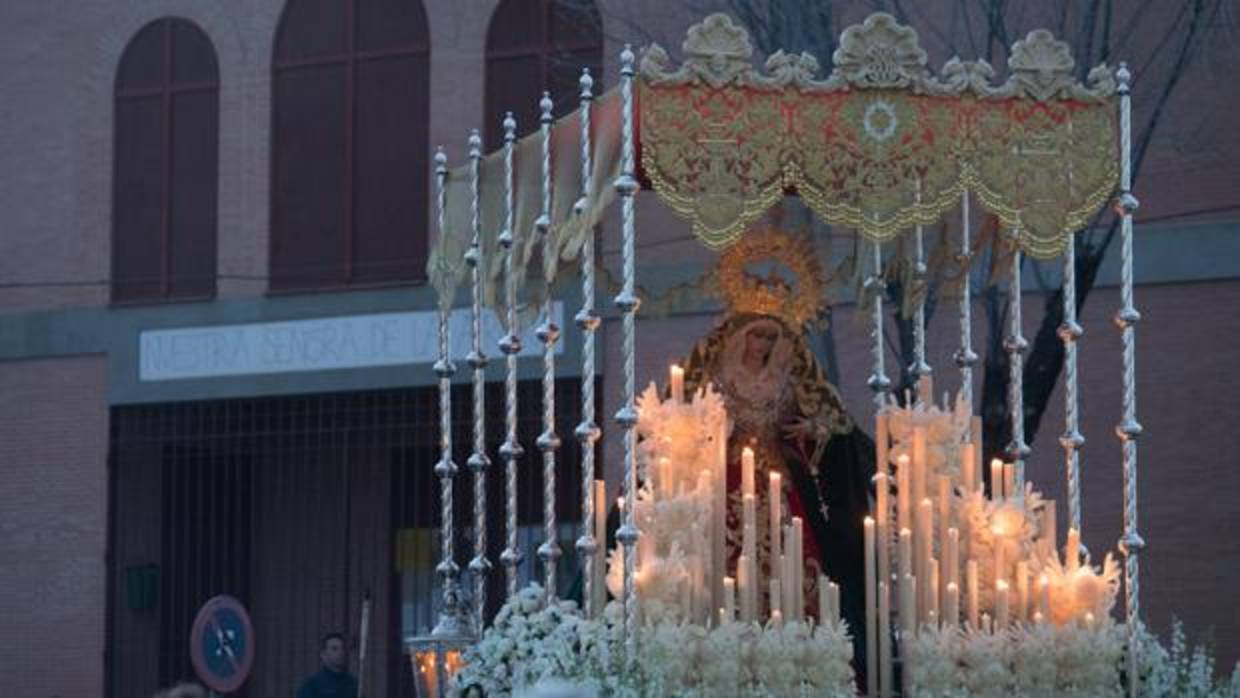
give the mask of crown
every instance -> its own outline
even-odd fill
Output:
[[[820,262],[812,245],[804,235],[795,236],[773,227],[765,227],[749,231],[724,250],[719,261],[717,273],[721,296],[732,314],[759,314],[777,317],[793,327],[799,328],[816,319],[822,311],[824,289]],[[762,261],[770,261],[785,268],[793,278],[793,286],[775,269],[765,276],[752,273],[747,266]]]

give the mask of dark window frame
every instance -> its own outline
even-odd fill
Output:
[[[279,54],[286,40],[290,11],[299,0],[289,0],[284,4],[274,35],[271,64],[271,93],[269,178],[268,295],[286,295],[423,285],[427,282],[425,263],[429,251],[430,157],[429,133],[430,53],[429,18],[422,0],[411,0],[420,16],[420,25],[413,30],[416,35],[414,42],[376,50],[358,50],[359,27],[357,7],[360,0],[343,0],[346,15],[345,48],[343,52],[334,52],[293,59],[283,59]],[[426,97],[422,102],[422,127],[428,134],[418,154],[417,171],[423,173],[427,207],[416,215],[413,234],[425,233],[420,257],[415,255],[413,268],[401,278],[365,281],[356,280],[358,268],[354,253],[357,243],[356,220],[356,200],[358,156],[355,146],[358,139],[358,66],[367,62],[394,58],[414,58],[421,59],[423,75],[416,76]],[[280,76],[302,70],[337,66],[345,67],[344,145],[343,160],[344,202],[341,256],[335,260],[340,266],[325,273],[338,275],[335,279],[300,280],[295,271],[276,270],[277,237],[281,232],[281,210],[277,188],[279,181],[278,127],[281,110],[277,89]]]
[[[118,62],[113,87],[112,190],[111,194],[109,302],[114,305],[137,305],[176,302],[195,302],[214,299],[218,292],[219,105],[220,80],[218,55],[208,34],[193,21],[180,17],[166,16],[150,21],[131,36]],[[209,276],[209,290],[202,292],[175,292],[172,287],[174,280],[172,268],[173,244],[172,202],[174,189],[173,158],[174,100],[178,95],[213,94],[213,116],[211,125],[202,133],[213,141],[213,158],[208,162],[194,164],[199,167],[209,167],[207,186],[211,187],[210,202],[210,245]],[[119,237],[139,235],[142,231],[122,230],[120,225],[122,193],[120,173],[125,152],[122,146],[122,104],[153,98],[160,98],[160,179],[161,185],[158,242],[161,248],[158,292],[140,291],[129,295],[117,286],[144,283],[144,279],[127,278],[117,271],[121,267]],[[163,76],[158,87],[128,87],[122,84],[132,61],[150,58],[134,54],[145,34],[153,31],[162,31],[160,60]],[[178,45],[175,40],[178,29],[196,33],[209,53],[199,56],[208,60],[213,79],[178,82],[175,57]]]

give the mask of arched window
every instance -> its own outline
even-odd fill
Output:
[[[502,146],[502,115],[511,110],[518,122],[518,136],[530,133],[538,129],[539,101],[543,91],[551,91],[555,116],[562,116],[578,106],[578,81],[583,67],[589,67],[597,82],[601,72],[603,43],[602,20],[593,0],[502,0],[492,16],[487,34],[484,131],[488,151]]]
[[[115,85],[113,212],[111,293],[113,302],[124,302],[211,297],[215,293],[217,220],[219,81],[217,59],[210,40],[195,24],[181,18],[162,18],[147,25],[134,36],[122,54]]]
[[[426,16],[419,0],[288,0],[278,26],[273,63],[273,107],[270,276],[271,290],[322,288],[423,279],[428,240],[429,161],[428,140],[429,47]]]

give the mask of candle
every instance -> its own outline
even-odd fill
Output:
[[[782,614],[781,580],[777,577],[772,577],[769,581],[769,599],[770,616],[773,621],[778,613]]]
[[[959,530],[953,527],[948,529],[947,547],[945,552],[944,563],[944,579],[945,583],[959,583]]]
[[[983,613],[981,617],[981,630],[988,633],[992,631],[991,616],[987,613]]]
[[[912,501],[916,505],[926,498],[928,485],[927,480],[928,473],[927,452],[927,434],[925,426],[915,426],[913,437],[913,465],[911,473]],[[915,533],[920,536],[922,532],[917,532],[915,528]]]
[[[740,620],[747,623],[754,619],[750,592],[753,581],[750,575],[749,558],[744,554],[740,554],[737,561],[737,577],[736,582],[740,608]]]
[[[938,486],[938,517],[937,530],[940,546],[940,555],[946,550],[948,530],[951,526],[951,478],[946,475],[940,475]]]
[[[944,608],[942,618],[945,627],[956,627],[959,623],[959,586],[954,582],[949,582],[945,588]]]
[[[744,553],[753,558],[756,541],[754,537],[756,533],[756,500],[754,494],[744,494],[742,500],[742,524]]]
[[[1084,616],[1084,624],[1086,628],[1091,629],[1093,628],[1095,620],[1095,615],[1091,612],[1087,611]]]
[[[912,528],[912,521],[911,462],[907,455],[902,454],[898,459],[896,475],[897,483],[897,525],[899,529]],[[900,570],[902,574],[908,570]]]
[[[906,574],[900,577],[900,616],[903,633],[911,637],[916,628],[916,580],[913,576]]]
[[[1015,463],[1005,463],[1003,467],[1003,472],[1004,494],[1005,498],[1014,498],[1019,499],[1024,493],[1016,491],[1015,482]]]
[[[926,620],[926,614],[931,608],[930,597],[932,592],[929,582],[929,568],[932,552],[933,530],[933,500],[924,497],[920,502],[914,535],[914,562],[915,576],[919,581],[919,587],[918,606],[921,610],[921,619]]]
[[[782,474],[773,470],[769,475],[769,540],[772,559],[777,559],[782,553],[782,547],[780,534],[782,529]]]
[[[932,558],[929,563],[929,582],[926,597],[928,603],[927,618],[929,620],[932,613],[937,618],[939,609],[940,571],[938,561]]]
[[[1045,542],[1045,551],[1048,553],[1057,549],[1057,506],[1055,500],[1047,500],[1044,504],[1041,536]]]
[[[900,576],[912,574],[912,532],[907,528],[902,528],[899,533],[899,537],[897,549],[897,556],[898,568],[897,572]]]
[[[996,458],[991,461],[991,497],[992,501],[1001,501],[1004,495],[1003,488],[1004,478],[1003,480],[1004,464],[1000,459]]]
[[[893,678],[893,663],[891,641],[890,607],[889,588],[887,581],[878,581],[879,625],[879,650],[880,662],[879,695],[883,698],[891,698],[891,693]],[[871,689],[871,694],[875,693]]]
[[[933,379],[931,374],[927,373],[918,377],[917,387],[918,401],[927,404],[931,404],[933,400]]]
[[[818,575],[818,584],[817,588],[818,594],[819,623],[823,625],[828,624],[832,617],[830,605],[830,594],[828,578],[824,575]]]
[[[1029,593],[1028,565],[1026,561],[1022,560],[1017,563],[1016,570],[1016,606],[1014,616],[1018,622],[1024,621],[1028,615]]]
[[[780,601],[777,605],[788,619],[793,621],[794,617],[791,611],[793,605],[792,600],[789,562],[791,558],[787,555],[781,555],[777,558],[772,558],[772,582],[778,581],[780,590]],[[772,609],[777,606],[772,599]]]
[[[973,442],[967,442],[962,445],[961,452],[961,487],[965,493],[971,493],[975,490],[974,483],[976,479],[975,469],[975,448]]]
[[[736,580],[732,577],[726,575],[723,579],[724,599],[724,617],[729,621],[735,619],[736,601]]]
[[[889,426],[890,416],[885,410],[881,409],[876,417],[876,432],[875,436],[876,450],[876,473],[887,473],[889,469]]]
[[[791,527],[793,547],[793,553],[789,560],[790,569],[792,601],[793,619],[802,620],[804,612],[804,600],[803,563],[804,559],[803,546],[803,520],[799,517],[793,517]]]
[[[1079,569],[1080,561],[1080,535],[1077,529],[1069,527],[1067,537],[1067,543],[1065,551],[1065,565],[1070,572],[1074,572]]]
[[[1050,604],[1049,579],[1046,574],[1040,574],[1038,581],[1038,602],[1039,614],[1048,619],[1050,618]]]
[[[1006,541],[1004,537],[1004,531],[1001,526],[996,525],[992,528],[994,553],[994,579],[996,582],[1007,578],[1007,574],[1005,554]]]
[[[1045,622],[1045,616],[1039,611],[1035,611],[1033,615],[1033,622],[1036,624],[1041,624]]]
[[[670,459],[665,456],[659,456],[656,462],[656,476],[655,478],[657,489],[663,497],[670,498],[674,495],[670,463]]]
[[[780,609],[777,608],[771,611],[770,618],[771,623],[776,627],[782,626],[783,620],[783,615]]]
[[[840,622],[841,611],[840,596],[840,589],[839,585],[833,582],[828,582],[831,616],[832,621],[837,624]]]
[[[754,480],[754,451],[749,447],[744,447],[742,451],[742,495],[754,495]]]
[[[876,521],[877,557],[877,579],[883,581],[890,581],[890,562],[889,519],[890,515],[889,492],[889,480],[886,473],[880,471],[875,477],[876,505],[875,517]]]
[[[995,618],[996,628],[1002,628],[1007,626],[1009,615],[1009,601],[1008,597],[1009,587],[1008,583],[1001,579],[996,582],[996,611]]]
[[[871,683],[877,675],[877,591],[875,586],[877,573],[876,564],[875,520],[868,516],[863,520],[864,539],[866,648],[867,674]]]
[[[606,544],[606,518],[607,514],[606,499],[606,484],[604,480],[599,479],[593,481],[593,522],[588,522],[593,524],[592,536],[596,545],[596,550],[590,559],[591,563],[585,574],[591,575],[591,609],[593,613],[600,614],[606,602],[605,574],[607,553]]]
[[[966,574],[968,614],[968,621],[971,627],[975,629],[979,628],[979,591],[978,568],[976,560],[968,560],[966,567]]]
[[[684,369],[678,365],[674,364],[670,366],[671,400],[678,404],[684,402]]]

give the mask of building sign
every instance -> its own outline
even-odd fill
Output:
[[[139,337],[139,380],[148,381],[329,370],[430,363],[438,359],[437,316],[435,310],[346,316],[295,321],[141,331]],[[456,309],[449,318],[450,355],[461,364],[470,348],[470,319],[468,309]],[[494,313],[486,312],[483,317],[483,351],[490,357],[500,356],[497,344],[504,333]],[[535,321],[523,332],[521,356],[540,356],[543,345],[535,338]],[[552,312],[554,321],[563,328],[563,303],[555,302]],[[563,341],[557,343],[557,353],[563,353]]]

